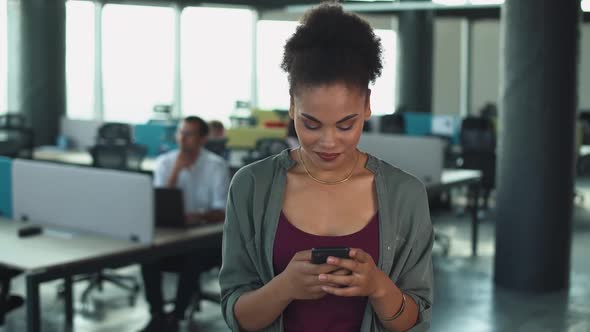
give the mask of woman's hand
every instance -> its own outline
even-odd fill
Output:
[[[357,248],[352,248],[349,253],[350,258],[346,259],[334,257],[329,257],[327,263],[338,269],[343,269],[352,272],[347,275],[323,273],[318,276],[318,280],[324,283],[329,283],[334,285],[326,285],[321,287],[324,292],[338,296],[347,296],[345,297],[357,296],[376,297],[384,282],[385,277],[389,283],[389,278],[376,266],[371,256],[362,250]]]
[[[301,300],[318,299],[324,297],[327,293],[321,288],[324,286],[338,287],[338,285],[323,281],[318,278],[319,275],[335,273],[340,275],[348,272],[335,265],[327,264],[311,264],[311,250],[304,250],[296,253],[286,268],[278,277],[284,280],[285,287],[290,290],[289,294],[290,300]]]

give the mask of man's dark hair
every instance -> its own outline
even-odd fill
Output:
[[[200,137],[204,137],[208,136],[209,132],[209,127],[207,123],[201,118],[197,116],[188,116],[183,119],[183,121],[190,123],[197,123],[199,126],[199,135]]]
[[[379,37],[376,36],[368,23],[355,14],[344,12],[340,5],[333,3],[325,3],[312,9],[305,14],[295,33],[286,43],[281,68],[288,73],[291,95],[297,92],[296,89],[301,85],[308,85],[312,86],[340,82],[367,90],[369,82],[374,82],[381,73],[382,67],[381,55],[382,49]]]

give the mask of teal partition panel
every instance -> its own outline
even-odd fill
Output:
[[[5,217],[12,218],[12,159],[4,157],[0,157],[0,216]]]
[[[429,113],[413,112],[404,112],[404,117],[406,129],[406,134],[413,136],[424,136],[431,135],[432,114]]]
[[[135,143],[145,145],[148,149],[147,157],[153,157],[176,148],[175,136],[176,126],[172,125],[159,124],[153,123],[155,124],[142,124],[134,126],[134,137]]]

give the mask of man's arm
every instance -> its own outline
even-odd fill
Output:
[[[167,180],[166,187],[171,188],[176,188],[177,186],[178,177],[180,173],[183,168],[187,168],[191,165],[191,161],[189,157],[185,153],[179,152],[170,175]]]

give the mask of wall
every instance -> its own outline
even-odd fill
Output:
[[[437,19],[434,24],[434,28],[433,87],[433,113],[438,114],[459,114],[460,110],[460,72],[461,56],[460,39],[461,27],[460,20],[452,19]]]

